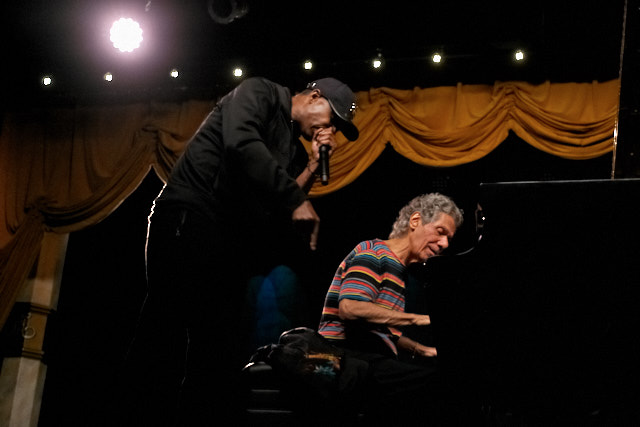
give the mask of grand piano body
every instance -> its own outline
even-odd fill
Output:
[[[577,419],[584,417],[633,416],[640,406],[640,269],[640,179],[610,180],[531,182],[481,184],[478,189],[477,223],[465,227],[475,227],[473,241],[467,240],[468,248],[450,248],[456,251],[431,260],[414,272],[432,318],[432,337],[438,349],[438,362],[457,389],[475,395],[488,410],[542,420]]]

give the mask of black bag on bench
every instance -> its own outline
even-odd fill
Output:
[[[360,360],[347,357],[343,350],[333,345],[316,331],[304,326],[286,331],[281,334],[277,343],[261,347],[252,355],[248,367],[262,362],[273,368],[275,387],[280,387],[284,398],[291,407],[308,414],[326,411],[325,403],[332,405],[331,411],[341,410],[334,405],[341,404],[345,411],[358,412],[359,387],[364,383],[369,364]]]

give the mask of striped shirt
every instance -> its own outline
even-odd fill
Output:
[[[346,298],[360,301],[371,302],[386,309],[404,312],[405,308],[405,288],[406,268],[397,257],[382,240],[376,239],[359,243],[347,256],[338,267],[326,296],[318,332],[326,338],[332,340],[349,340],[349,322],[339,318],[339,301]],[[395,342],[402,332],[394,328],[373,324],[366,324],[365,329],[369,332],[376,334],[397,354]]]

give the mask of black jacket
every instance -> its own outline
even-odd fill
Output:
[[[246,220],[253,222],[255,226],[266,225],[275,214],[288,215],[306,199],[306,195],[295,182],[295,178],[307,164],[308,156],[302,143],[294,132],[291,117],[291,95],[288,89],[263,78],[249,78],[220,100],[202,124],[177,162],[162,193],[156,201],[155,211],[165,206],[179,206],[197,210],[222,227],[234,226]]]

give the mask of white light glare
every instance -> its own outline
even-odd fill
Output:
[[[383,66],[384,62],[383,61],[383,57],[381,53],[379,52],[376,57],[372,60],[372,65],[374,69],[379,69]]]
[[[48,86],[52,84],[52,78],[49,76],[44,76],[42,80],[43,85]]]
[[[143,39],[142,36],[142,30],[137,22],[130,18],[122,18],[114,22],[110,30],[110,38],[115,48],[119,49],[122,52],[130,52],[139,47]]]
[[[113,76],[110,72],[106,72],[103,77],[105,81],[110,82],[113,80]]]
[[[312,61],[308,60],[307,59],[304,63],[304,69],[307,70],[311,70],[313,68],[313,64]]]
[[[176,78],[180,75],[179,74],[178,70],[174,68],[170,71],[170,75],[172,78]]]
[[[440,63],[442,61],[442,57],[441,54],[437,53],[434,53],[432,56],[432,61],[435,63]]]
[[[233,72],[233,75],[236,77],[241,77],[243,74],[243,70],[240,68],[235,68]]]
[[[516,50],[514,57],[516,61],[520,61],[524,60],[524,52],[522,50],[518,50],[517,52]]]

